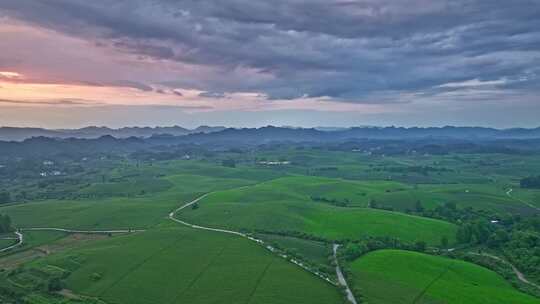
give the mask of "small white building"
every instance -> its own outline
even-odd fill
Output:
[[[283,165],[288,165],[292,162],[288,161],[260,161],[259,164],[264,165],[274,166]]]

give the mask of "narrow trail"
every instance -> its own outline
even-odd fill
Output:
[[[273,247],[266,244],[263,240],[257,239],[247,234],[231,230],[207,227],[193,224],[175,218],[175,214],[186,208],[190,207],[209,195],[209,192],[197,198],[190,202],[179,207],[168,214],[168,218],[173,221],[195,229],[210,231],[235,235],[252,241],[262,246],[266,249],[284,259],[334,286],[343,285],[341,279],[346,283],[346,282],[339,266],[337,268],[341,276],[340,283],[334,281],[322,273],[303,264],[302,262],[281,253]],[[91,234],[113,234],[128,233],[145,232],[145,229],[103,230],[80,230],[52,227],[30,227],[28,228],[20,228],[16,233],[18,242],[15,244],[5,248],[0,249],[0,253],[6,252],[22,245],[23,245],[24,241],[23,231],[55,231],[68,233]],[[352,292],[346,287],[352,298],[351,303],[356,304],[356,300],[352,296]],[[340,246],[335,244],[334,244],[334,246]]]
[[[17,231],[15,233],[17,237],[17,243],[2,249],[0,249],[0,253],[6,252],[10,250],[20,246],[22,245],[24,241],[24,237],[23,234]]]
[[[130,233],[143,232],[147,230],[143,229],[135,229],[113,230],[77,230],[61,228],[45,227],[42,228],[40,227],[36,228],[21,228],[20,231],[54,231],[70,233],[87,234],[109,234]]]
[[[517,200],[517,201],[522,203],[531,208],[537,210],[535,211],[540,211],[540,208],[530,203],[519,198],[517,198],[511,195],[511,194],[513,191],[512,187],[511,190],[510,188],[506,193],[506,195],[510,198]]]
[[[204,198],[209,195],[209,192],[180,207],[169,213],[168,218],[173,221],[192,228],[202,230],[224,233],[239,236],[245,238],[258,244],[262,246],[271,252],[277,254],[279,256],[325,281],[331,285],[338,286],[338,284],[328,277],[321,273],[306,266],[302,262],[288,256],[280,253],[273,247],[267,244],[262,240],[253,237],[247,234],[235,231],[224,229],[214,228],[197,225],[192,224],[181,220],[175,217],[176,213],[195,204]]]
[[[209,194],[205,194],[192,201],[176,209],[169,214],[169,219],[178,223],[188,226],[192,228],[211,231],[225,233],[240,236],[245,238],[249,238],[261,244],[263,243],[262,240],[258,240],[253,238],[251,238],[247,235],[243,233],[238,232],[224,229],[220,229],[201,226],[196,225],[188,223],[179,219],[175,218],[175,214],[186,208],[187,208],[195,204],[199,201],[206,197]]]
[[[346,295],[349,302],[353,304],[357,304],[357,302],[354,296],[354,295],[350,289],[346,280],[339,265],[339,262],[337,256],[337,252],[340,246],[339,244],[333,244],[333,253],[334,261],[336,264],[336,276],[337,274],[339,284],[345,288]]]
[[[469,252],[469,254],[481,256],[485,256],[502,262],[505,264],[509,265],[518,279],[519,280],[524,283],[532,286],[540,290],[540,285],[533,283],[535,282],[530,282],[523,273],[518,270],[515,266],[506,260],[497,256],[486,253],[481,253]]]
[[[24,236],[22,232],[27,231],[53,231],[69,233],[86,234],[117,234],[130,233],[143,232],[147,230],[141,229],[137,229],[115,230],[77,230],[61,228],[47,227],[39,227],[35,228],[24,228],[18,229],[15,233],[17,237],[17,243],[2,249],[0,249],[0,254],[11,250],[23,245],[24,241]]]

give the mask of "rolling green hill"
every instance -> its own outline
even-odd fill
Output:
[[[478,303],[509,304],[513,303],[517,304],[540,303],[540,300],[517,291],[499,275],[487,269],[467,262],[413,252],[394,250],[382,250],[369,253],[350,264],[354,286],[368,303],[379,304],[408,303],[473,304]]]
[[[170,224],[147,232],[101,240],[74,250],[54,255],[26,266],[27,271],[10,279],[15,282],[19,276],[42,276],[47,269],[56,269],[56,272],[69,273],[66,280],[66,287],[75,293],[99,298],[108,303],[150,304],[157,303],[270,303],[275,304],[304,303],[339,304],[344,302],[338,289],[309,273],[273,254],[257,244],[241,238],[213,232],[199,231]],[[297,292],[301,290],[310,292]]]
[[[75,229],[114,229],[143,228],[152,226],[158,223],[174,208],[204,193],[211,191],[236,187],[253,183],[252,181],[236,178],[214,178],[206,176],[192,175],[172,175],[162,178],[166,184],[173,185],[162,191],[143,195],[74,200],[51,200],[13,205],[0,208],[0,212],[10,215],[16,227],[59,227]],[[124,183],[110,184],[105,187],[99,186],[92,187],[91,191],[103,190],[117,193],[121,191]]]
[[[423,240],[433,245],[438,244],[442,236],[447,236],[452,242],[454,238],[456,227],[448,222],[413,216],[401,213],[365,208],[338,207],[324,202],[314,201],[311,197],[327,188],[334,191],[325,191],[325,195],[338,194],[344,195],[349,192],[355,194],[359,192],[350,186],[355,183],[348,183],[340,184],[340,180],[299,176],[281,178],[255,185],[213,193],[200,202],[200,208],[182,211],[179,216],[190,222],[201,225],[237,229],[255,229],[273,231],[291,231],[302,232],[330,239],[343,239],[348,238],[355,239],[368,236],[382,236],[395,237],[407,241]],[[386,187],[396,187],[395,183],[388,183]]]

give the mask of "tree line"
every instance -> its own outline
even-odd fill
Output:
[[[524,188],[531,188],[540,189],[540,176],[531,176],[529,177],[528,177],[521,179],[520,184],[521,187]]]
[[[12,202],[10,192],[6,191],[0,191],[0,204],[4,204]]]
[[[7,233],[12,231],[13,230],[12,225],[11,218],[7,215],[0,214],[0,233]]]

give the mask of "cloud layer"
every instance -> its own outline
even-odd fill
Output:
[[[126,87],[183,98],[192,90],[198,97],[218,103],[233,96],[257,95],[261,105],[314,99],[313,110],[321,100],[328,102],[383,106],[395,112],[424,111],[468,107],[472,110],[498,101],[500,108],[507,108],[509,104],[519,104],[540,115],[540,102],[537,98],[540,88],[540,2],[533,0],[508,1],[488,0],[413,0],[401,1],[379,0],[232,0],[228,1],[118,0],[61,0],[41,1],[2,0],[0,4],[0,16],[6,29],[0,35],[6,37],[0,47],[8,50],[0,55],[0,71],[16,70],[36,81]],[[15,50],[32,47],[31,39],[14,33],[22,28],[29,37],[41,37],[52,44],[67,46],[57,51],[44,51],[42,58],[35,58],[35,53]]]

